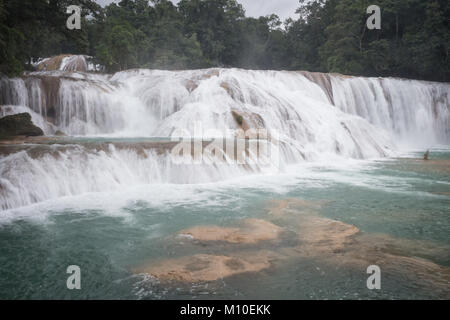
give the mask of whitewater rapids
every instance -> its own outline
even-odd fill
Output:
[[[253,71],[234,69],[215,69],[183,71],[142,70],[138,69],[107,75],[58,71],[29,73],[20,78],[0,78],[0,116],[28,111],[32,116],[33,122],[41,127],[48,136],[59,130],[71,136],[120,138],[127,137],[195,137],[203,140],[218,137],[233,139],[235,131],[242,127],[235,118],[241,116],[246,128],[253,129],[264,129],[277,141],[268,141],[281,147],[278,161],[267,166],[236,166],[230,158],[228,167],[212,164],[174,165],[169,150],[155,151],[153,147],[143,148],[132,142],[118,148],[114,143],[98,148],[83,144],[42,146],[38,149],[26,148],[11,152],[0,149],[0,209],[6,210],[60,197],[92,192],[115,190],[127,186],[161,183],[190,183],[211,182],[259,172],[277,173],[290,164],[327,159],[369,159],[393,156],[400,146],[419,148],[450,144],[450,84],[386,78],[365,78],[307,72]]]

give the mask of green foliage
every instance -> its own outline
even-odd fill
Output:
[[[86,31],[68,31],[65,25],[67,17],[66,8],[72,4],[83,5],[83,16],[91,15],[95,16],[92,10],[100,11],[100,7],[93,1],[89,0],[0,0],[0,72],[10,75],[16,75],[25,69],[30,69],[32,59],[63,53],[83,53],[89,50],[89,43]]]
[[[98,24],[101,26],[92,26],[97,28],[96,33],[100,32],[103,36],[95,37],[97,43],[94,53],[100,63],[106,66],[108,71],[114,71],[137,67],[169,69],[198,68],[206,65],[202,55],[202,50],[195,34],[187,34],[183,32],[184,22],[181,14],[178,10],[170,1],[164,0],[154,1],[152,6],[146,1],[139,0],[133,1],[127,0],[116,4],[114,3],[106,7],[104,19]]]
[[[239,57],[241,24],[240,23],[245,17],[244,11],[242,5],[235,0],[181,0],[178,5],[179,10],[184,20],[184,32],[189,35],[195,33],[202,49],[202,51],[207,60],[208,64],[219,66],[230,66],[234,64]]]
[[[368,30],[365,26],[367,16],[364,11],[372,2],[364,0],[343,0],[336,2],[329,0],[323,6],[321,11],[328,10],[334,14],[326,28],[326,36],[319,48],[320,58],[329,72],[336,72],[353,75],[382,76],[394,76],[443,81],[450,81],[449,40],[449,2],[438,0],[380,0],[376,3],[382,10],[382,23],[381,30]],[[330,11],[329,6],[334,6]]]
[[[137,63],[136,48],[139,36],[139,32],[125,23],[124,25],[116,25],[106,31],[101,41],[97,47],[97,56],[99,60],[103,62],[106,67],[111,70],[118,71],[136,67]]]
[[[64,53],[81,53],[91,55],[110,72],[138,67],[168,69],[186,69],[212,67],[236,67],[256,69],[278,69],[335,72],[352,75],[379,76],[394,76],[443,81],[449,81],[450,75],[449,49],[450,45],[449,18],[450,6],[448,0],[378,0],[376,4],[382,9],[382,30],[370,30],[366,29],[366,8],[373,3],[368,0],[299,0],[298,20],[289,19],[283,22],[275,15],[256,18],[246,17],[242,6],[237,0],[182,0],[176,5],[167,0],[124,0],[102,8],[93,0],[0,0],[0,72],[10,75],[18,74],[25,69],[30,69],[32,59]],[[83,9],[82,30],[67,30],[65,23],[67,18],[66,9],[71,4],[80,5]]]

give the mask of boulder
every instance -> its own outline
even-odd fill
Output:
[[[65,133],[59,130],[57,130],[54,135],[57,136],[67,136]]]
[[[0,118],[0,138],[5,138],[17,136],[43,136],[44,134],[41,128],[34,125],[31,119],[31,115],[28,113],[20,113],[16,114],[7,116]]]

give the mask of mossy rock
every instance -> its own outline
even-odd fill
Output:
[[[43,136],[44,133],[41,128],[34,125],[31,119],[31,115],[28,113],[22,113],[6,116],[0,119],[0,138],[6,138],[18,136]]]
[[[57,136],[67,136],[65,133],[59,130],[57,130],[54,135]]]
[[[242,127],[244,122],[244,120],[242,116],[243,115],[238,114],[236,111],[232,111],[232,114],[235,120],[240,127]]]

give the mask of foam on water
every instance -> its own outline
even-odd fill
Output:
[[[135,184],[131,183],[121,185],[120,176],[106,176],[104,181],[98,181],[98,190],[86,189],[73,184],[86,182],[73,169],[67,170],[68,175],[64,177],[67,185],[86,191],[81,193],[76,192],[47,199],[44,197],[37,203],[32,202],[14,206],[0,214],[0,223],[5,223],[26,218],[41,221],[45,221],[49,214],[76,212],[80,214],[92,212],[101,212],[105,215],[127,219],[132,219],[130,212],[137,208],[153,208],[164,211],[168,211],[178,206],[187,206],[207,209],[229,205],[234,206],[240,201],[244,193],[246,198],[265,193],[281,197],[295,190],[333,189],[343,185],[381,192],[427,197],[443,198],[441,196],[427,192],[418,191],[413,187],[413,183],[449,183],[421,177],[414,177],[392,176],[377,172],[384,163],[377,161],[355,161],[343,162],[331,164],[327,162],[295,165],[288,166],[284,173],[269,173],[250,176],[237,174],[231,179],[224,180],[220,179],[216,182],[190,184],[172,183],[162,183],[157,177],[151,176],[156,180],[151,183],[145,181],[146,177],[152,177],[145,174],[139,177],[124,175],[122,179],[144,179]],[[106,173],[114,172],[108,164],[102,163],[100,167],[104,167]],[[144,170],[154,173],[162,172],[150,167],[143,166]],[[84,188],[97,187],[88,183]],[[72,184],[68,179],[76,179]],[[31,181],[24,180],[25,185]],[[7,199],[15,199],[12,195]],[[86,172],[87,177],[92,173]],[[182,168],[179,173],[186,170]]]

